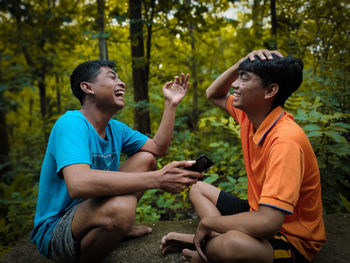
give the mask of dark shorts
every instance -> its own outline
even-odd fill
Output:
[[[272,246],[274,251],[274,259],[273,263],[309,263],[304,257],[293,245],[289,243],[287,239],[282,233],[278,232],[272,239],[268,240]],[[223,191],[221,191],[218,198],[216,206],[222,215],[231,215],[243,212],[249,212],[250,208],[247,200],[241,199],[233,195]]]
[[[60,221],[59,221],[54,230],[51,237],[49,247],[48,258],[53,260],[56,262],[62,262],[69,263],[78,262],[78,256],[80,243],[73,238],[71,225],[73,220],[74,214],[79,204],[78,204],[67,211]]]

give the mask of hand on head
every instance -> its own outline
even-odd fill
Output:
[[[280,52],[276,50],[274,51],[270,51],[266,49],[263,49],[259,50],[255,50],[251,52],[240,61],[243,61],[248,58],[252,61],[254,61],[256,56],[261,60],[267,60],[265,59],[271,60],[273,59],[272,54],[276,55],[280,57],[284,57],[283,56]]]

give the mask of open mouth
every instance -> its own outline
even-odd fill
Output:
[[[235,97],[239,97],[240,95],[238,92],[234,91],[233,94]]]
[[[119,97],[123,97],[125,93],[125,91],[123,90],[118,90],[115,92],[115,96]]]

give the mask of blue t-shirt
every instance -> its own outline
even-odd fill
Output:
[[[57,120],[51,132],[41,171],[38,196],[34,222],[34,228],[31,235],[31,239],[37,246],[40,252],[47,256],[48,248],[52,233],[57,223],[70,208],[83,200],[74,200],[70,198],[62,173],[62,169],[69,165],[80,163],[85,163],[90,165],[92,169],[118,171],[121,152],[131,155],[140,149],[148,139],[148,137],[128,127],[127,125],[115,120],[110,120],[106,128],[106,140],[102,139],[80,111],[68,111]]]

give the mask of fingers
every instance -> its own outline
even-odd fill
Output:
[[[161,177],[161,189],[165,191],[175,193],[179,193],[183,191],[192,185],[197,183],[198,178],[202,177],[202,173],[181,169],[186,165],[190,165],[194,163],[194,161],[174,161],[162,169],[164,173]]]
[[[190,160],[192,161],[175,161],[171,162],[172,167],[182,168],[185,167],[189,167],[195,163],[197,161]]]
[[[189,78],[189,74],[187,72],[186,77],[183,72],[182,74],[181,72],[180,77],[179,76],[175,76],[174,79],[174,83],[175,85],[179,85],[184,87],[186,90],[186,85],[188,89],[188,87],[189,81],[188,83]]]
[[[270,60],[274,59],[273,58],[272,54],[276,55],[280,57],[284,57],[283,56],[280,52],[276,50],[274,51],[270,51],[266,49],[262,49],[264,50],[256,50],[248,54],[247,56],[251,61],[255,61],[255,56],[256,56],[261,60],[263,61],[267,59]]]
[[[166,82],[163,87],[163,89],[169,88],[174,82],[172,81],[168,81],[170,82]]]
[[[201,258],[206,262],[208,262],[208,260],[201,247],[199,243],[195,241],[194,243],[197,251]]]
[[[276,51],[271,51],[271,53],[276,55],[282,58],[283,57],[284,57],[279,51],[275,50]]]

